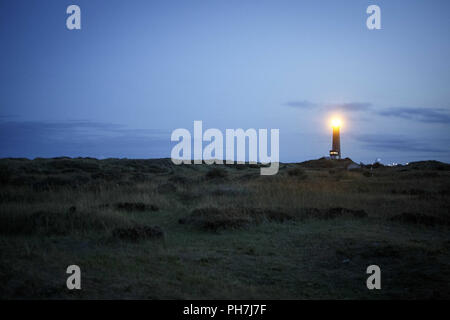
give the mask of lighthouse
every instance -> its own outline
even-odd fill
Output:
[[[333,119],[332,122],[332,148],[329,153],[331,159],[341,159],[340,138],[340,133],[341,121],[338,119]]]

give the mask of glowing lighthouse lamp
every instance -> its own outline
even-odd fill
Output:
[[[333,129],[332,142],[332,151],[331,149],[329,153],[331,159],[341,159],[340,140],[340,134],[341,120],[339,119],[332,119],[331,124]]]

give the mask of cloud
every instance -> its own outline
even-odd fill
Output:
[[[0,121],[3,120],[14,118],[18,117],[16,115],[8,114],[2,114],[4,115],[0,115]]]
[[[303,101],[292,101],[284,103],[283,105],[295,108],[313,108],[317,107],[317,104],[313,102],[305,100],[301,100]]]
[[[388,117],[395,117],[429,123],[443,123],[447,124],[450,123],[450,114],[448,110],[440,108],[424,108],[402,107],[392,107],[387,109],[383,110],[377,112],[378,115]]]
[[[442,108],[432,108],[410,107],[394,107],[377,110],[374,109],[372,103],[368,102],[329,103],[325,104],[313,102],[306,100],[301,100],[297,101],[291,101],[283,104],[283,105],[296,108],[302,108],[304,109],[309,108],[324,109],[331,111],[349,113],[361,113],[366,111],[383,117],[393,117],[422,122],[427,123],[439,123],[450,124],[450,110]]]
[[[353,135],[352,137],[358,142],[362,143],[362,147],[369,150],[382,151],[416,152],[423,153],[450,153],[450,150],[447,148],[442,148],[434,146],[426,141],[421,141],[414,139],[408,138],[400,135],[380,134],[362,134],[360,135]],[[438,144],[445,146],[449,145],[450,141],[441,141],[443,142]],[[434,141],[436,145],[439,142]]]
[[[121,125],[109,123],[82,121],[46,122],[32,121],[4,121],[0,121],[0,157],[30,157],[80,156],[103,157],[127,157],[136,158],[167,157],[170,153],[170,133],[159,130],[149,129],[131,129]]]
[[[372,104],[368,102],[352,102],[336,104],[333,103],[327,104],[313,102],[306,100],[300,100],[298,101],[292,101],[284,103],[283,105],[296,108],[314,108],[319,107],[325,109],[331,109],[343,111],[352,112],[365,111],[371,108]]]
[[[327,108],[350,112],[356,112],[369,110],[371,108],[372,104],[368,102],[351,102],[349,103],[335,104],[331,104],[326,106]]]

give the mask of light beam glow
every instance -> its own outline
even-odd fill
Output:
[[[336,118],[335,118],[331,120],[332,127],[336,127],[337,128],[341,127],[342,123],[340,119]]]

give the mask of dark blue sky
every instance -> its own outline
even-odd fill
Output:
[[[380,157],[384,163],[434,159],[450,162],[450,1],[374,1],[188,0],[184,1],[52,0],[0,0],[0,157],[92,156],[97,157],[170,157],[170,133],[177,128],[193,129],[193,120],[202,120],[204,128],[280,128],[280,161],[300,161],[327,155],[331,142],[330,116],[338,115],[343,119],[342,136],[342,152],[356,161],[371,162]],[[71,4],[80,5],[82,13],[82,30],[69,31],[66,27],[66,8]],[[372,3],[381,7],[382,30],[367,30],[366,25],[366,9]]]

